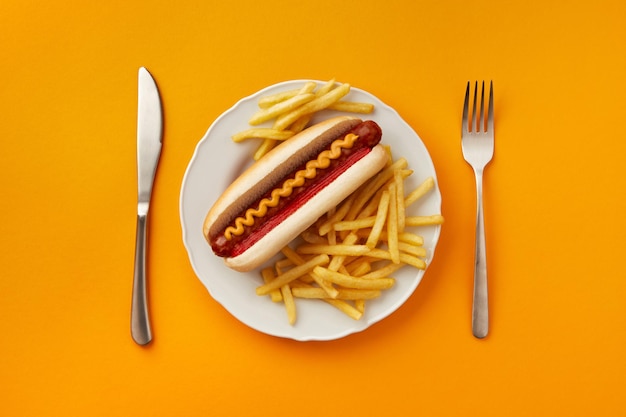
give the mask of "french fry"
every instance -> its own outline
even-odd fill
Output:
[[[377,279],[387,277],[389,276],[404,266],[403,264],[396,264],[392,262],[386,265],[366,274],[359,277],[362,279]]]
[[[400,260],[401,262],[414,267],[421,270],[425,270],[426,268],[426,262],[422,259],[408,254],[402,253],[400,255]]]
[[[277,276],[274,280],[259,287],[256,290],[257,295],[267,295],[272,291],[279,288],[288,283],[313,270],[317,266],[328,263],[330,259],[327,254],[321,254],[301,265],[296,266],[283,274]]]
[[[428,216],[411,216],[406,218],[406,226],[423,226],[443,224],[444,220],[443,216],[439,215],[432,215]]]
[[[394,173],[394,183],[396,190],[396,201],[397,223],[397,233],[403,233],[405,226],[405,221],[406,213],[405,215],[404,192],[404,179],[403,174],[401,170],[395,170]]]
[[[355,300],[354,303],[355,309],[362,313],[366,312],[365,311],[365,299],[358,299],[360,300]]]
[[[261,274],[263,279],[265,283],[268,283],[272,281],[275,277],[274,271],[272,267],[267,267],[263,269],[262,268]],[[274,290],[270,292],[270,297],[273,302],[281,302],[283,298],[282,295],[281,291],[277,290]]]
[[[378,207],[378,209],[373,226],[369,235],[366,242],[366,246],[371,249],[375,247],[378,243],[381,234],[387,218],[387,214],[389,207],[389,192],[385,190],[382,194]]]
[[[268,95],[261,97],[258,101],[258,107],[261,109],[265,109],[271,107],[276,104],[287,100],[297,95],[302,94],[311,93],[315,89],[317,84],[314,82],[307,82],[299,89],[294,89],[276,93]]]
[[[261,97],[258,101],[258,107],[262,109],[264,108],[268,108],[276,104],[291,98],[295,96],[301,92],[301,89],[293,89],[291,90],[284,91]]]
[[[355,277],[330,270],[317,265],[313,270],[313,273],[320,276],[329,281],[346,288],[378,290],[387,289],[391,288],[396,281],[392,278],[364,279],[359,277]]]
[[[398,241],[408,243],[415,246],[419,246],[424,244],[424,240],[422,236],[410,232],[398,233]],[[355,232],[359,238],[363,238],[367,239],[373,230],[369,228],[362,228]],[[386,242],[388,239],[388,234],[386,230],[384,230],[380,233],[379,240]]]
[[[400,255],[398,245],[398,222],[397,199],[397,190],[395,182],[389,185],[389,189],[390,199],[387,220],[387,230],[388,236],[387,243],[392,262],[399,264],[400,262]]]
[[[303,94],[312,93],[315,89],[317,87],[317,83],[312,81],[308,81],[310,82],[306,82],[304,86],[299,90],[298,94]]]
[[[254,160],[257,161],[260,159],[272,149],[277,145],[278,141],[271,139],[265,139],[262,143],[257,149],[254,154],[253,157]]]
[[[296,307],[290,286],[286,284],[281,287],[281,291],[287,313],[289,323],[292,325],[296,322]]]
[[[249,120],[248,123],[254,126],[263,123],[279,116],[282,114],[290,112],[298,108],[302,105],[313,100],[316,96],[311,93],[307,93],[303,94],[299,94],[284,101],[277,103],[270,107],[265,109],[261,109],[254,114]],[[281,131],[289,125],[285,125],[282,129],[276,129]],[[297,118],[292,121],[293,123]]]
[[[297,252],[303,254],[313,254],[317,255],[322,254],[326,254],[330,256],[358,256],[366,254],[370,249],[364,245],[348,245],[344,244],[328,245],[313,245],[310,244],[306,245],[302,245],[297,248]]]
[[[368,228],[373,227],[376,221],[376,216],[371,216],[369,217],[353,220],[347,220],[341,221],[334,223],[333,228],[336,231],[355,231],[359,229]]]
[[[297,266],[305,264],[307,261],[301,256],[295,250],[289,246],[286,246],[281,249],[281,254],[283,254],[288,261],[294,265]],[[281,261],[277,261],[276,264],[277,264]]]
[[[405,232],[398,235],[399,241],[411,244],[416,246],[420,246],[424,244],[424,239],[422,236],[411,233]]]
[[[409,265],[411,265],[418,269],[425,269],[426,265],[425,261],[417,257],[404,253],[400,253],[399,256],[400,262]],[[389,251],[381,249],[374,249],[368,252],[368,256],[384,259],[391,260],[391,255]]]
[[[426,249],[422,246],[416,246],[403,242],[398,242],[398,247],[399,251],[418,257],[425,257],[427,253],[426,254]]]
[[[320,97],[328,93],[335,85],[336,81],[334,78],[329,80],[323,85],[315,92],[316,96]]]
[[[269,139],[277,141],[282,141],[287,139],[293,136],[294,132],[290,130],[280,130],[269,128],[252,128],[239,132],[232,136],[232,140],[237,143],[243,142],[248,139]]]
[[[337,308],[351,318],[355,320],[360,320],[364,313],[360,311],[353,306],[343,300],[331,299],[324,299],[324,301],[332,305]]]
[[[275,264],[276,269],[285,270],[290,268],[298,264],[288,257],[287,258],[277,261]],[[300,262],[304,264],[304,261]]]
[[[372,113],[374,109],[374,105],[370,103],[353,102],[345,101],[337,101],[329,106],[328,108],[333,110],[353,113],[368,114]]]
[[[431,176],[425,180],[413,191],[405,198],[405,208],[411,205],[418,200],[434,187],[435,183],[433,178]]]
[[[339,289],[336,299],[341,300],[369,300],[377,298],[381,295],[381,290],[347,289]],[[314,287],[295,287],[291,290],[294,297],[298,298],[319,299],[325,299],[329,297],[323,289]]]
[[[302,116],[289,126],[288,130],[292,132],[297,133],[301,132],[308,124],[310,122],[312,118],[312,114],[308,114],[303,116]]]
[[[337,235],[336,231],[331,229],[327,234],[328,244],[332,245],[336,245],[337,243]]]

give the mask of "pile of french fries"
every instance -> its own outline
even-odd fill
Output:
[[[364,314],[366,301],[378,298],[384,290],[393,287],[395,280],[391,275],[406,265],[425,270],[427,254],[422,236],[409,229],[414,227],[440,224],[444,221],[442,215],[420,216],[407,216],[406,209],[430,191],[435,185],[433,178],[428,178],[412,191],[405,192],[405,181],[412,173],[405,158],[394,160],[391,149],[387,147],[389,159],[386,167],[335,208],[322,217],[289,246],[282,249],[282,258],[261,271],[264,284],[257,288],[256,293],[261,296],[269,296],[274,302],[284,303],[290,325],[297,320],[296,299],[318,299],[330,304],[355,320],[359,320]],[[233,141],[240,142],[250,139],[262,139],[253,157],[256,161],[278,144],[306,128],[317,112],[328,109],[352,113],[368,114],[374,111],[374,104],[342,100],[352,88],[346,83],[337,85],[332,79],[319,86],[314,82],[307,82],[300,88],[261,97],[258,102],[259,110],[247,121],[253,127],[233,135]],[[257,126],[270,121],[274,124],[270,128]]]
[[[443,215],[407,216],[406,209],[435,187],[434,179],[430,177],[410,192],[405,192],[405,181],[412,173],[405,159],[399,158],[394,162],[388,147],[389,161],[386,167],[338,206],[321,218],[291,245],[282,250],[283,257],[273,265],[262,270],[263,285],[257,288],[256,293],[261,296],[269,296],[275,302],[284,303],[290,325],[296,323],[297,314],[295,298],[318,299],[332,305],[355,320],[359,320],[364,314],[366,301],[378,298],[384,290],[391,288],[396,281],[391,275],[406,265],[425,270],[427,253],[423,245],[423,237],[409,229],[418,226],[434,225],[443,223]]]
[[[374,109],[374,104],[340,100],[350,92],[351,85],[346,83],[337,86],[335,80],[331,79],[319,87],[316,82],[307,82],[300,88],[277,93],[260,98],[258,102],[259,109],[248,121],[251,126],[257,126],[273,120],[273,127],[253,127],[237,133],[231,138],[236,142],[241,142],[248,139],[262,139],[261,143],[254,154],[254,159],[258,160],[279,143],[289,138],[307,127],[315,113],[325,109],[329,109],[353,113],[370,114]]]

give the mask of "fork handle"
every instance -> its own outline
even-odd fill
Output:
[[[472,316],[472,327],[473,335],[478,338],[483,338],[487,336],[489,325],[488,300],[486,251],[485,232],[483,210],[482,185],[482,172],[476,172],[477,209],[476,224],[475,258],[474,279],[473,305]]]

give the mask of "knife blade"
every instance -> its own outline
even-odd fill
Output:
[[[152,335],[149,317],[146,288],[147,263],[146,265],[148,215],[154,180],[161,152],[163,127],[163,119],[161,101],[157,86],[153,78],[146,68],[140,67],[138,75],[138,104],[137,127],[137,170],[138,192],[136,239],[135,248],[135,262],[131,309],[131,334],[134,341],[140,345],[148,344],[152,339]]]

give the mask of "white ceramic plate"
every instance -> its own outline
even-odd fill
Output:
[[[294,80],[273,85],[241,100],[215,120],[199,143],[189,164],[183,180],[180,199],[180,212],[184,242],[194,271],[214,299],[239,320],[250,327],[266,334],[303,341],[336,339],[365,329],[388,316],[402,305],[414,291],[425,273],[408,266],[393,275],[397,282],[393,288],[384,292],[380,298],[367,302],[365,315],[358,321],[349,318],[328,304],[317,300],[297,300],[297,323],[293,326],[288,323],[284,306],[279,303],[274,303],[267,297],[256,296],[255,290],[262,282],[259,271],[239,273],[225,267],[221,258],[214,256],[202,233],[202,226],[206,213],[223,191],[251,161],[251,156],[258,142],[234,144],[230,135],[249,127],[246,120],[257,110],[257,101],[260,96],[301,87],[306,80]],[[390,145],[395,156],[401,155],[409,161],[409,167],[416,172],[407,180],[407,190],[412,189],[429,176],[437,177],[429,154],[424,144],[414,130],[401,118],[397,112],[374,96],[360,89],[353,88],[345,99],[375,103],[375,112],[362,118],[375,120],[383,130],[383,143]],[[439,214],[441,209],[441,195],[437,186],[420,203],[410,207],[410,215]],[[431,262],[440,233],[440,226],[428,226],[417,230],[425,239],[425,246],[428,251],[427,263]],[[323,111],[316,116],[316,120],[321,120],[338,114],[332,111]]]

